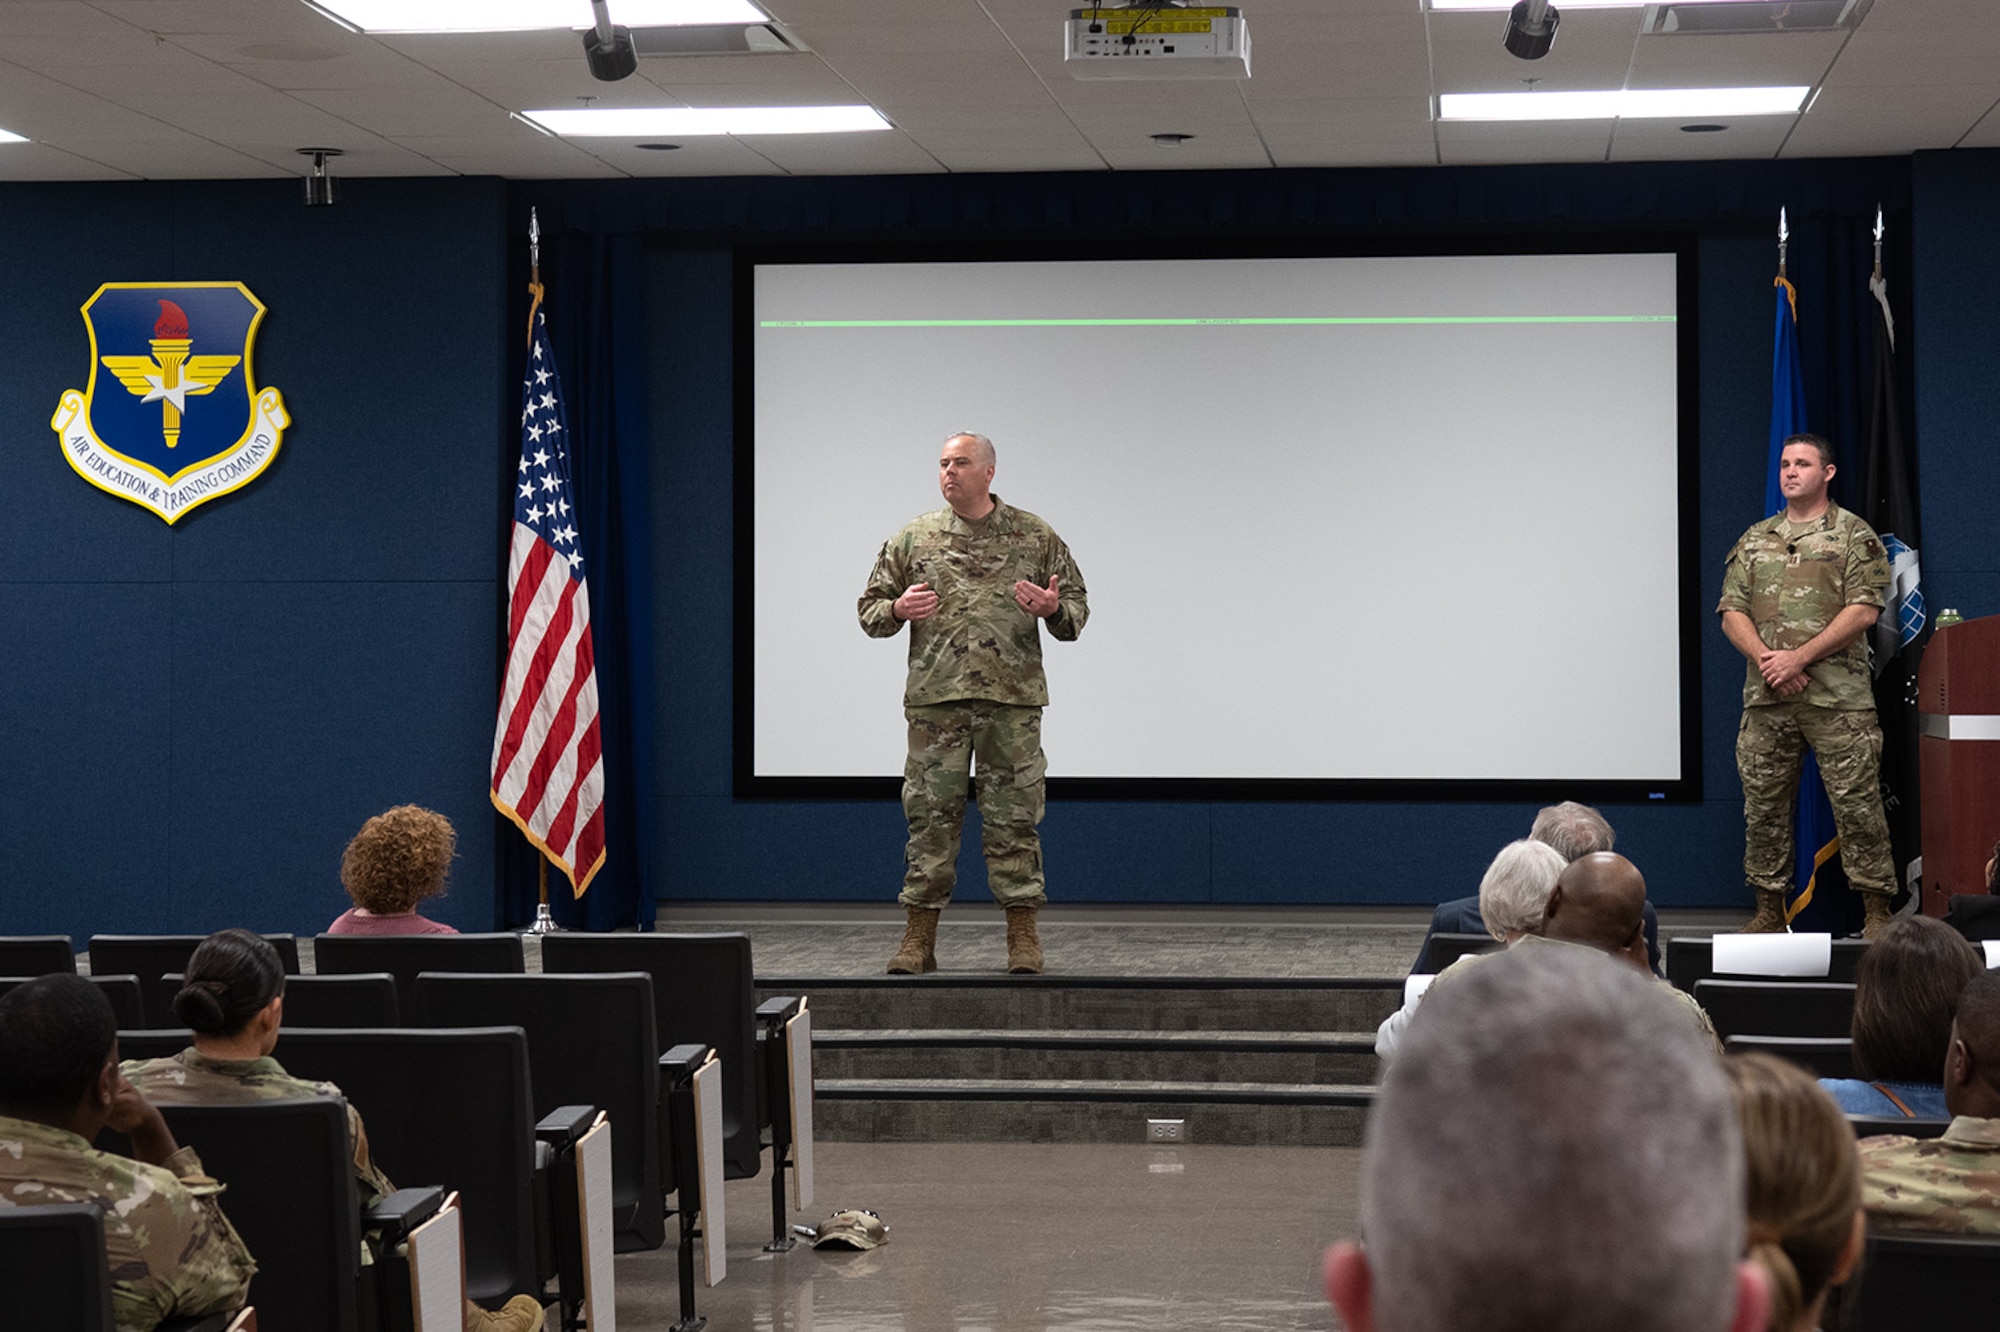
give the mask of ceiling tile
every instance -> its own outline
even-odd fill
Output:
[[[1565,122],[1529,125],[1501,123],[1442,122],[1436,127],[1442,162],[1447,165],[1508,162],[1588,162],[1604,160],[1611,138],[1610,122]]]
[[[966,170],[1103,170],[1106,164],[1077,127],[1101,139],[1121,169],[1163,169],[1145,133],[1172,130],[1200,135],[1169,162],[1233,166],[1255,151],[1282,165],[1334,166],[1400,162],[1456,161],[1595,161],[1720,158],[1905,152],[1956,143],[2000,146],[2000,0],[1878,0],[1857,31],[1690,37],[1640,36],[1638,12],[1570,9],[1547,59],[1522,63],[1501,49],[1499,14],[1426,14],[1419,0],[1259,0],[1249,8],[1254,79],[1115,82],[1077,79],[1061,58],[1062,0],[779,0],[766,7],[813,51],[779,56],[646,57],[636,77],[612,84],[590,78],[575,31],[386,37],[349,33],[293,0],[0,0],[0,124],[39,141],[13,159],[26,178],[195,177],[295,170],[289,150],[308,138],[354,148],[349,173],[455,172],[544,177]],[[1786,140],[1781,123],[1736,124],[1725,135],[1691,136],[1659,122],[1554,127],[1429,125],[1434,92],[1516,90],[1528,79],[1543,89],[1790,82],[1821,84],[1820,100]],[[849,144],[740,145],[640,156],[628,145],[597,144],[590,152],[540,138],[503,118],[506,110],[580,104],[731,105],[868,100],[893,117],[900,133],[851,137]]]

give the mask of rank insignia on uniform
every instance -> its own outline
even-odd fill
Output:
[[[91,341],[90,376],[85,390],[65,389],[51,422],[69,464],[90,484],[148,509],[171,525],[198,505],[248,485],[273,461],[290,421],[277,388],[255,386],[251,346],[266,309],[241,282],[105,283],[80,309]]]

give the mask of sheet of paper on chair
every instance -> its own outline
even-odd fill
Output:
[[[815,1094],[812,1067],[811,1014],[802,998],[799,1012],[786,1024],[786,1040],[790,1071],[790,1105],[782,1111],[790,1115],[794,1167],[791,1173],[791,1195],[794,1211],[811,1205],[814,1199]]]
[[[414,1326],[421,1332],[457,1332],[464,1322],[463,1249],[462,1216],[456,1204],[457,1194],[452,1195],[449,1204],[409,1234],[408,1246]]]
[[[1404,993],[1404,1006],[1414,1006],[1436,978],[1435,974],[1412,974],[1406,977]]]
[[[582,1219],[584,1298],[584,1323],[593,1332],[616,1332],[612,1158],[612,1129],[607,1115],[600,1111],[590,1130],[577,1142],[575,1150],[578,1214]]]
[[[1804,977],[1829,975],[1832,937],[1829,933],[1718,934],[1713,940],[1713,969],[1715,974]]]
[[[2000,940],[1986,940],[1982,942],[1987,969],[1993,969],[2000,966]]]

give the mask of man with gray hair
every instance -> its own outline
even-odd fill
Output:
[[[1528,837],[1551,846],[1568,862],[1590,853],[1615,850],[1615,833],[1603,815],[1594,808],[1571,800],[1540,809],[1534,820]],[[1435,969],[1428,963],[1431,940],[1436,934],[1490,932],[1482,914],[1480,897],[1465,897],[1441,903],[1436,908],[1411,974]],[[1661,963],[1656,912],[1649,901],[1643,909],[1648,965],[1659,975]]]
[[[1594,852],[1615,850],[1615,832],[1601,813],[1592,807],[1571,800],[1540,809],[1528,836],[1551,846],[1569,862]]]
[[[1549,899],[1568,862],[1546,842],[1522,838],[1502,848],[1483,875],[1476,901],[1485,930],[1508,947],[1541,929]],[[1375,1043],[1376,1054],[1384,1063],[1396,1057],[1403,1033],[1414,1016],[1423,991],[1407,985],[1405,1003],[1379,1025]],[[1466,958],[1452,965],[1463,966]]]
[[[1008,972],[1037,974],[1044,968],[1036,915],[1046,899],[1038,826],[1043,816],[1045,760],[1040,741],[1041,714],[1049,699],[1040,646],[1043,625],[1055,640],[1075,640],[1089,615],[1085,584],[1065,544],[1042,518],[1004,503],[989,489],[997,467],[994,446],[985,436],[963,431],[946,438],[939,459],[939,487],[947,506],[913,520],[883,545],[857,607],[862,629],[872,637],[892,637],[908,622],[910,637],[904,706],[908,730],[903,802],[909,829],[901,903],[906,907],[906,932],[885,970],[894,975],[933,971],[939,915],[951,898],[974,761],[990,892],[1007,912]]]
[[[1761,1268],[1745,1259],[1744,1168],[1738,1121],[1718,1061],[1655,983],[1596,951],[1552,948],[1491,957],[1430,999],[1425,1020],[1414,1024],[1369,1119],[1360,1181],[1359,1242],[1338,1242],[1326,1256],[1326,1290],[1350,1332],[1725,1332],[1762,1332],[1768,1292]]]

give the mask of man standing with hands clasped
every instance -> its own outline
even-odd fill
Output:
[[[990,491],[997,461],[992,443],[983,435],[959,432],[946,439],[939,460],[939,484],[947,507],[912,520],[882,547],[857,607],[862,628],[873,637],[890,637],[909,621],[911,633],[904,704],[909,737],[902,799],[910,830],[901,903],[907,908],[907,932],[886,970],[893,975],[933,972],[939,915],[950,899],[974,760],[990,891],[1006,909],[1009,972],[1034,974],[1044,966],[1035,917],[1046,899],[1037,826],[1043,817],[1045,762],[1040,743],[1041,710],[1048,702],[1040,639],[1042,622],[1056,640],[1075,640],[1089,614],[1084,582],[1063,542],[1041,518],[1006,504]]]
[[[1725,636],[1748,660],[1737,752],[1746,817],[1745,876],[1757,899],[1757,912],[1744,932],[1783,932],[1787,927],[1785,898],[1792,881],[1794,800],[1808,743],[1816,754],[1836,824],[1843,864],[1851,886],[1864,895],[1866,937],[1873,938],[1888,922],[1896,881],[1878,781],[1882,736],[1875,713],[1865,633],[1880,615],[1891,571],[1878,536],[1862,519],[1832,503],[1827,488],[1836,470],[1826,440],[1805,433],[1786,439],[1778,468],[1786,510],[1751,527],[1730,551],[1718,608]]]

